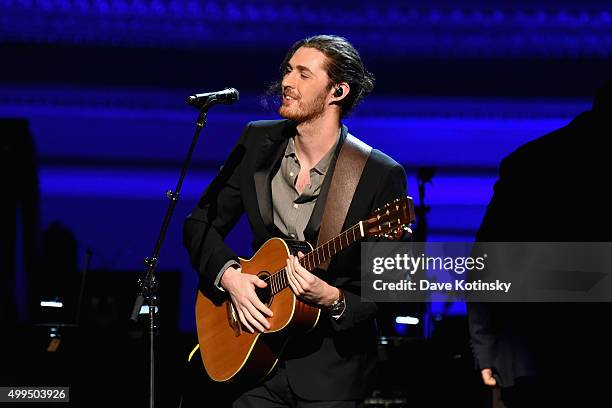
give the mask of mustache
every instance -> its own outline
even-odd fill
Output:
[[[281,92],[281,96],[284,97],[290,97],[294,99],[299,99],[300,97],[299,93],[296,92],[291,90],[291,89],[286,88]]]

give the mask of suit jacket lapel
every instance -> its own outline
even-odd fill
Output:
[[[288,120],[281,131],[274,132],[270,131],[265,135],[256,160],[255,165],[254,180],[258,204],[262,219],[267,228],[277,236],[280,232],[274,224],[271,190],[271,179],[275,170],[278,166],[285,150],[289,139],[295,132],[295,124]]]
[[[306,240],[315,246],[322,218],[326,200],[338,156],[344,142],[348,134],[348,130],[346,126],[342,125],[341,135],[328,170],[323,181],[321,188],[320,193],[308,223],[304,231],[304,235]]]

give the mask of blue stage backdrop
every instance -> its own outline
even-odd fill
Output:
[[[143,258],[151,254],[167,204],[164,192],[174,188],[193,133],[197,112],[184,105],[186,95],[234,86],[242,92],[236,105],[212,108],[160,256],[159,271],[180,271],[182,276],[180,329],[186,331],[194,328],[193,302],[197,282],[181,243],[181,224],[219,168],[247,121],[277,117],[276,111],[263,108],[259,100],[269,82],[278,78],[278,66],[287,48],[299,38],[316,33],[332,33],[346,36],[361,50],[367,66],[377,77],[375,92],[345,121],[351,132],[403,163],[407,172],[409,191],[417,203],[416,172],[423,167],[435,168],[433,183],[427,187],[429,241],[472,241],[491,195],[500,160],[520,145],[564,125],[580,112],[589,109],[596,88],[612,73],[612,15],[606,2],[557,1],[553,6],[544,2],[463,1],[411,2],[390,1],[380,6],[359,0],[346,5],[314,1],[305,6],[268,0],[223,2],[176,0],[135,1],[121,0],[0,0],[0,45],[3,57],[0,96],[0,118],[28,119],[39,159],[42,229],[57,219],[69,227],[78,239],[81,255],[87,247],[93,250],[92,268],[119,270],[143,270]],[[244,219],[227,240],[239,254],[250,256],[250,236]],[[579,196],[580,186],[568,186],[568,197]],[[460,305],[449,313],[463,313]]]

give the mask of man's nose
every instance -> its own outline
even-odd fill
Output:
[[[295,87],[295,82],[294,77],[295,79],[294,72],[292,71],[286,74],[283,78],[282,82],[281,83],[283,90],[288,87],[293,88]]]

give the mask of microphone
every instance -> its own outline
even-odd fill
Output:
[[[186,103],[199,109],[204,107],[208,107],[217,104],[225,104],[227,105],[235,103],[239,98],[239,92],[234,88],[227,88],[221,91],[197,94],[193,95],[187,97]]]

